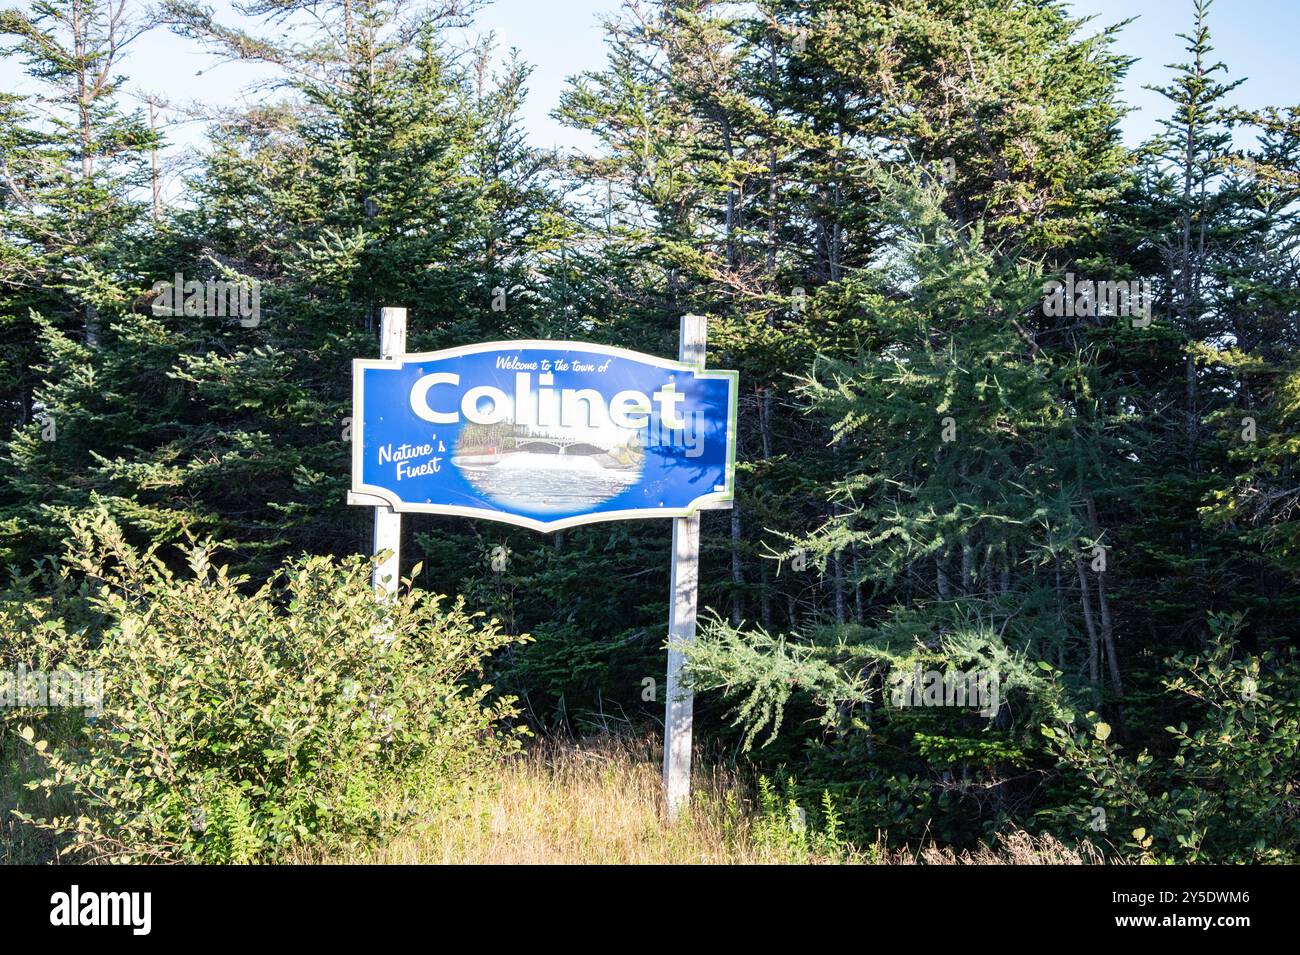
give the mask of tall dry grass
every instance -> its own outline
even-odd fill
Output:
[[[845,863],[932,864],[1073,864],[1098,861],[1050,838],[1014,832],[995,847],[960,854],[932,846],[913,851],[844,845],[822,825],[803,827],[784,802],[762,804],[734,772],[706,762],[694,773],[692,806],[670,825],[661,810],[660,750],[654,740],[607,737],[577,743],[538,742],[523,755],[503,765],[483,786],[462,796],[458,803],[441,809],[407,834],[378,849],[328,861],[385,864],[805,864]]]
[[[663,819],[659,753],[652,741],[611,737],[572,744],[541,740],[517,758],[502,765],[487,784],[380,850],[350,857],[343,861],[388,864],[434,863],[491,864],[740,864],[832,861],[809,851],[794,859],[788,847],[755,838],[753,810],[736,775],[712,765],[696,769],[691,808],[670,825]]]

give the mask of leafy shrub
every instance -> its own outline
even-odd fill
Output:
[[[512,699],[489,700],[491,688],[478,680],[487,655],[516,639],[442,598],[405,588],[387,604],[375,599],[366,560],[308,557],[289,562],[257,590],[210,563],[209,547],[198,544],[188,554],[188,574],[171,571],[153,548],[137,553],[107,516],[92,513],[75,524],[63,574],[83,574],[92,584],[88,606],[101,619],[97,630],[76,629],[55,615],[41,622],[38,641],[104,674],[103,715],[87,718],[70,740],[41,740],[31,725],[21,731],[42,758],[46,773],[31,786],[48,794],[72,792],[77,811],[64,815],[19,814],[26,822],[65,835],[76,857],[96,860],[241,862],[270,861],[297,849],[351,845],[400,828],[421,805],[427,806],[517,747],[517,732],[502,725],[516,714]],[[16,647],[38,639],[13,612],[0,616],[0,646]]]
[[[1243,655],[1234,636],[1241,623],[1240,614],[1211,620],[1215,638],[1204,654],[1173,658],[1171,675],[1162,681],[1170,711],[1187,710],[1187,719],[1166,728],[1170,744],[1129,757],[1112,738],[1111,728],[1091,713],[1084,728],[1044,728],[1069,776],[1085,790],[1073,812],[1081,834],[1098,838],[1087,822],[1104,818],[1109,841],[1122,853],[1148,861],[1238,863],[1295,862],[1300,843],[1300,667],[1292,660]]]

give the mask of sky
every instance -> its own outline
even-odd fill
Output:
[[[599,19],[616,13],[622,0],[498,0],[481,9],[475,31],[494,33],[502,51],[515,47],[533,68],[523,120],[535,146],[585,149],[591,145],[585,133],[565,128],[551,118],[568,75],[603,66],[605,51]],[[1294,54],[1294,38],[1300,31],[1300,3],[1295,0],[1216,0],[1210,22],[1216,53],[1235,77],[1249,77],[1236,95],[1238,105],[1249,107],[1300,103],[1300,60]],[[1120,36],[1119,51],[1138,58],[1124,84],[1124,99],[1137,109],[1123,122],[1124,140],[1134,146],[1155,131],[1164,100],[1143,86],[1166,82],[1169,73],[1164,64],[1182,60],[1185,42],[1175,35],[1190,29],[1193,0],[1075,0],[1078,15],[1096,14],[1098,26],[1136,16]],[[257,101],[261,93],[247,88],[259,75],[246,64],[221,62],[203,52],[195,42],[158,30],[139,40],[126,63],[130,90],[163,96],[178,105],[193,101],[228,106]],[[180,150],[192,150],[202,145],[202,126],[192,123],[172,128],[170,136]],[[0,61],[0,89],[25,91],[30,88],[13,58]],[[231,19],[229,0],[208,0],[217,11]]]

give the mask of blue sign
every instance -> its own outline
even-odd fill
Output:
[[[547,531],[596,521],[688,515],[700,507],[725,506],[733,497],[738,373],[714,371],[615,347],[560,341],[513,341],[487,343],[386,359],[356,359],[353,364],[354,417],[351,502],[388,505],[397,511],[481,517]]]

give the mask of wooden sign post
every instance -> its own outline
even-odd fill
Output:
[[[390,555],[374,567],[372,581],[375,590],[390,596],[397,592],[400,580],[400,547],[402,516],[390,506],[379,505],[374,508],[374,524],[372,554],[376,556],[386,552]],[[386,307],[381,309],[381,329],[380,358],[392,360],[405,353],[407,312],[405,308]]]
[[[669,619],[663,779],[668,820],[672,821],[689,798],[691,775],[693,732],[693,692],[683,679],[685,657],[679,646],[694,642],[697,628],[698,568],[700,529],[700,514],[698,510],[689,516],[673,518]],[[701,367],[705,364],[707,337],[707,320],[704,316],[686,315],[680,319],[679,361]]]

